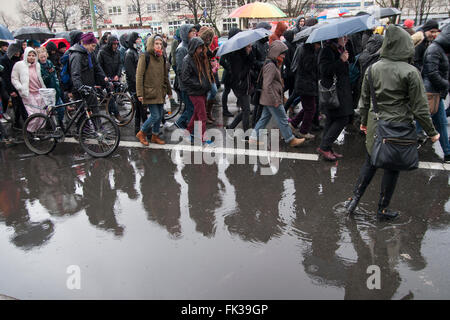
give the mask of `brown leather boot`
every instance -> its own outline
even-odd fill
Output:
[[[165,143],[165,141],[159,138],[158,135],[152,134],[151,143],[155,143],[157,144],[164,145]]]
[[[215,121],[215,120],[212,115],[212,110],[214,102],[214,100],[207,100],[206,104],[207,118],[207,122],[210,123],[214,123]]]
[[[143,145],[148,146],[149,144],[148,140],[147,142],[146,134],[142,131],[140,130],[136,135],[136,136]]]

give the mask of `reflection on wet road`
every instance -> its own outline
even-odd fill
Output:
[[[333,163],[281,159],[278,173],[272,176],[260,175],[260,165],[230,165],[226,160],[214,165],[184,165],[181,160],[173,163],[169,151],[120,148],[115,156],[107,159],[87,159],[69,144],[62,144],[51,156],[37,157],[30,155],[24,146],[1,150],[0,193],[0,293],[21,299],[38,298],[89,299],[93,298],[156,299],[297,299],[314,298],[363,299],[450,298],[449,260],[450,228],[449,173],[441,170],[418,170],[401,176],[392,204],[402,215],[393,223],[377,222],[375,214],[380,178],[379,173],[364,197],[355,217],[347,217],[343,211],[344,202],[350,194],[363,158],[356,152],[349,160]],[[79,266],[81,271],[81,290],[69,290],[66,285],[68,276],[67,268],[72,265]],[[377,265],[381,272],[381,290],[369,290],[367,267]]]

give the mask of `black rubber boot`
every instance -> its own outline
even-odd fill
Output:
[[[354,195],[353,197],[349,198],[349,201],[346,207],[347,211],[347,214],[351,215],[352,214],[353,214],[360,200],[361,196],[359,195]]]
[[[398,212],[390,210],[391,209],[385,208],[379,208],[377,212],[377,217],[381,220],[391,220],[396,218],[399,214]]]

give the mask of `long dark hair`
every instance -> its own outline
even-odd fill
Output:
[[[202,76],[208,79],[209,83],[213,83],[214,76],[212,72],[208,58],[206,53],[207,49],[205,45],[203,45],[205,44],[201,45],[203,55],[199,54],[196,52],[194,53],[193,58],[198,71],[198,75],[200,83],[202,83]]]

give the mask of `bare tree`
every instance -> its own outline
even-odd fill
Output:
[[[142,14],[146,8],[146,1],[144,0],[130,0],[129,2],[132,9],[132,13],[136,13],[138,16],[138,20],[139,24],[142,28],[143,25],[142,22]]]
[[[89,0],[75,0],[71,2],[75,2],[76,6],[78,6],[80,14],[80,18],[83,20],[91,20],[91,16]],[[104,2],[104,0],[93,0],[93,3],[96,8],[95,15],[95,16],[97,20],[106,18],[106,12]]]
[[[52,31],[54,25],[57,20],[57,14],[58,0],[34,0],[30,1],[26,0],[22,0],[19,4],[19,10],[20,14],[23,18],[31,23],[41,23],[45,24],[48,29]]]
[[[14,19],[9,15],[2,11],[0,11],[0,23],[4,25],[9,29],[10,27],[14,27],[17,25],[17,21]]]
[[[310,5],[314,2],[315,3],[317,3],[317,1],[309,0],[273,0],[273,3],[278,6],[281,10],[285,12],[288,17],[296,17],[302,14],[305,10],[305,9],[309,9]]]

